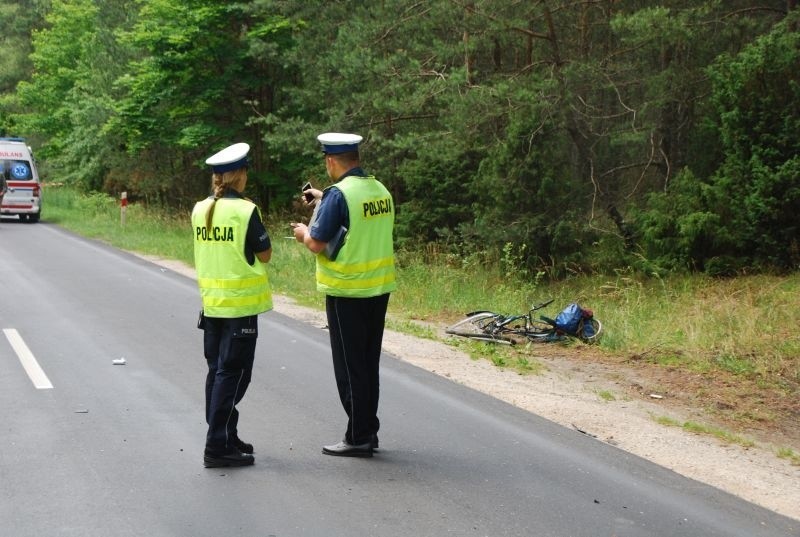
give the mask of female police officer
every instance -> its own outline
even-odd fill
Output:
[[[271,241],[261,221],[258,206],[241,196],[247,182],[247,162],[248,144],[236,143],[209,157],[205,162],[212,167],[212,196],[197,203],[192,212],[195,264],[203,308],[198,326],[204,330],[204,352],[208,365],[206,384],[206,419],[208,427],[204,457],[204,467],[244,466],[254,464],[253,447],[239,439],[237,429],[239,413],[236,408],[250,383],[258,332],[257,315],[272,308],[272,298],[265,265],[271,258]]]

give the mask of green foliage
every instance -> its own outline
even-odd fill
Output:
[[[725,161],[708,177],[698,177],[687,167],[670,184],[670,189],[649,195],[647,209],[638,213],[637,223],[647,258],[666,268],[687,268],[705,271],[712,275],[729,276],[750,267],[775,267],[786,269],[800,267],[800,232],[796,216],[800,210],[800,144],[796,133],[800,127],[800,36],[793,25],[795,15],[735,55],[721,57],[709,71],[713,82],[711,100],[716,109],[718,139]]]
[[[416,158],[403,160],[398,167],[398,175],[404,178],[402,196],[404,202],[396,221],[397,232],[402,244],[418,244],[433,241],[457,241],[461,239],[453,234],[458,224],[473,218],[473,205],[477,196],[456,182],[467,177],[477,155],[460,143],[441,148],[417,139],[413,135],[395,138],[393,147],[407,154],[416,153]]]
[[[125,189],[133,199],[185,207],[206,194],[209,177],[202,161],[215,150],[239,140],[252,145],[248,193],[268,214],[292,210],[299,186],[307,180],[320,187],[328,185],[314,136],[327,130],[363,133],[363,167],[386,183],[396,199],[398,244],[409,249],[435,244],[465,262],[503,260],[503,270],[559,277],[634,267],[649,274],[673,270],[702,270],[719,275],[758,268],[799,266],[800,246],[796,241],[798,89],[796,12],[783,17],[778,9],[753,9],[747,0],[616,2],[612,11],[565,0],[523,3],[488,0],[469,2],[397,0],[383,3],[263,0],[228,2],[220,0],[30,0],[16,3],[0,0],[0,36],[13,50],[0,63],[0,129],[31,137],[49,177],[113,194]]]
[[[31,56],[35,69],[30,81],[24,80],[18,84],[18,96],[22,106],[31,111],[16,117],[23,132],[34,132],[52,141],[42,146],[42,157],[57,154],[59,146],[69,134],[72,126],[69,97],[71,91],[87,72],[84,61],[92,44],[97,26],[97,10],[91,0],[78,0],[74,1],[54,0],[46,18],[49,27],[34,32],[33,41],[34,51]]]
[[[721,215],[726,221],[732,244],[723,252],[734,257],[751,257],[755,263],[794,269],[800,262],[797,253],[800,234],[797,217],[800,207],[800,141],[797,135],[800,125],[800,33],[795,29],[798,17],[795,12],[790,19],[780,24],[770,33],[761,37],[736,56],[723,58],[710,69],[714,85],[713,99],[719,118],[719,130],[726,157],[724,163],[710,181],[712,190],[719,201]]]
[[[123,34],[124,40],[132,47],[145,53],[143,57],[130,62],[130,71],[119,79],[119,83],[124,90],[124,98],[118,104],[118,115],[111,127],[122,129],[130,151],[136,152],[155,144],[162,144],[168,149],[195,148],[197,143],[207,143],[216,126],[210,123],[214,115],[226,114],[226,108],[214,105],[222,104],[226,88],[232,86],[238,75],[239,59],[243,52],[236,45],[240,20],[236,13],[217,2],[150,0],[143,3],[138,20],[131,30]],[[232,131],[218,133],[224,139],[229,139]],[[227,70],[223,58],[232,62]]]
[[[195,166],[202,156],[242,138],[241,124],[232,120],[243,115],[243,96],[238,88],[250,82],[244,69],[246,51],[241,44],[240,26],[245,23],[241,11],[234,6],[212,1],[184,1],[148,0],[142,3],[137,20],[130,30],[120,34],[124,44],[140,52],[139,58],[132,58],[126,73],[117,82],[123,94],[115,105],[116,113],[106,130],[119,132],[129,153],[151,155],[151,163],[132,185],[134,189],[158,193],[174,188],[187,198],[196,197],[202,191],[194,185],[208,184]],[[171,176],[171,184],[160,181],[165,176]],[[173,177],[175,169],[183,171]]]
[[[34,29],[41,26],[43,13],[47,0],[0,0],[0,58],[0,136],[18,136],[23,134],[30,135],[21,131],[12,117],[21,110],[19,98],[15,93],[17,83],[30,77],[33,69],[30,56],[32,50],[31,35]]]
[[[56,179],[76,182],[88,190],[101,188],[119,153],[118,140],[114,135],[103,131],[103,126],[111,115],[114,96],[113,82],[124,65],[127,54],[116,41],[113,32],[119,26],[127,23],[129,2],[99,5],[89,0],[54,0],[46,17],[47,26],[35,32],[33,40],[34,53],[30,56],[36,69],[30,80],[19,82],[17,96],[25,112],[14,115],[14,119],[22,131],[45,139],[36,152],[48,162],[46,169],[57,172]]]
[[[637,223],[647,259],[659,266],[670,270],[693,269],[703,269],[707,260],[713,257],[715,246],[725,238],[719,233],[722,223],[719,215],[707,209],[706,197],[704,186],[688,168],[683,170],[673,179],[671,192],[659,192],[651,194],[648,201],[648,210],[637,215]]]

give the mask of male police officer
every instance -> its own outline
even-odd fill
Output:
[[[336,183],[324,191],[308,190],[314,197],[321,197],[314,221],[309,229],[305,224],[294,224],[294,237],[316,255],[316,273],[317,289],[326,294],[326,307],[335,376],[341,402],[349,421],[341,443],[323,446],[323,454],[336,456],[371,457],[378,444],[379,363],[385,319],[390,292],[396,290],[393,244],[394,206],[391,194],[375,177],[367,175],[360,167],[358,150],[362,137],[354,134],[326,133],[318,137],[324,153],[327,173]]]
[[[257,314],[272,309],[272,298],[265,265],[271,258],[271,242],[262,222],[257,206],[242,196],[247,180],[247,162],[248,144],[239,143],[228,147],[208,158],[205,162],[211,166],[213,195],[197,203],[192,212],[192,224],[194,232],[194,252],[198,283],[203,305],[199,326],[204,330],[204,352],[208,367],[206,382],[206,420],[208,425],[204,461],[205,467],[244,466],[254,464],[253,446],[239,439],[237,430],[239,414],[236,407],[243,397],[251,379],[258,328]]]

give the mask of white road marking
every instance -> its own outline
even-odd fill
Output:
[[[37,389],[52,389],[53,385],[48,378],[30,350],[16,329],[2,329],[5,335],[18,357],[27,374]]]

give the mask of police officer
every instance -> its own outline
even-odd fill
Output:
[[[258,314],[272,309],[272,298],[265,265],[271,258],[271,242],[256,205],[242,195],[247,179],[249,144],[237,143],[209,157],[205,162],[212,167],[212,196],[197,203],[192,212],[195,265],[203,307],[198,326],[204,330],[204,352],[208,367],[205,390],[206,402],[206,419],[208,426],[204,456],[204,467],[245,466],[254,464],[253,446],[239,439],[237,427],[239,415],[236,406],[243,397],[251,379],[258,329]]]
[[[326,294],[326,310],[330,336],[335,377],[341,403],[349,419],[342,442],[322,447],[323,454],[335,456],[371,457],[378,444],[379,361],[389,294],[396,289],[393,243],[394,206],[391,194],[374,176],[367,175],[360,166],[359,147],[362,136],[337,132],[318,135],[324,154],[327,173],[336,183],[322,192],[311,188],[303,193],[312,195],[317,206],[311,228],[303,224],[293,224],[295,238],[316,255],[316,275],[317,289]]]

